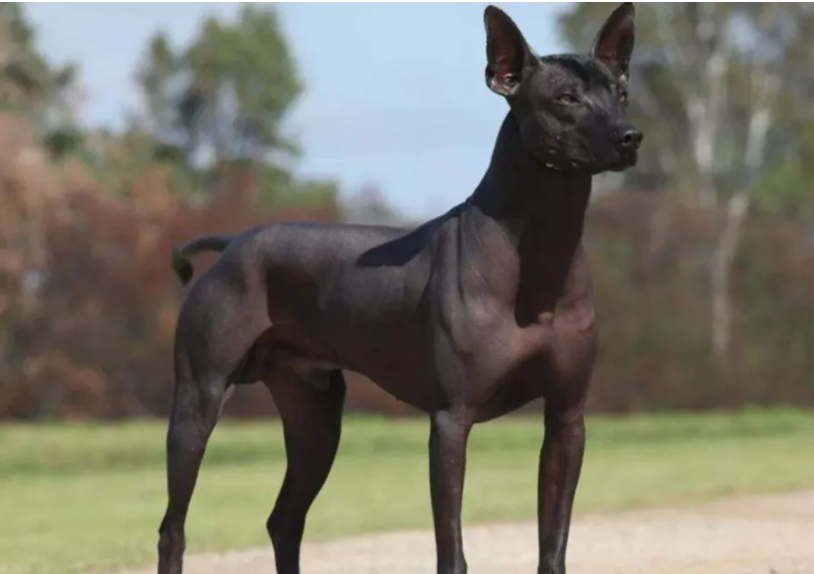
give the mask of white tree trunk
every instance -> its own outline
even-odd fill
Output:
[[[710,279],[712,314],[711,336],[713,355],[720,365],[725,365],[728,359],[731,345],[732,330],[731,270],[752,198],[747,190],[741,190],[729,198],[726,208],[724,225],[717,239],[710,272]],[[749,122],[743,168],[746,174],[747,185],[753,185],[764,163],[768,130],[772,119],[772,110],[778,90],[779,82],[775,76],[768,74],[761,65],[755,64],[752,71],[752,93],[753,109]]]
[[[731,271],[744,224],[746,220],[751,201],[749,193],[742,191],[733,195],[727,202],[724,225],[716,243],[712,258],[710,277],[711,301],[711,335],[713,356],[720,365],[726,365],[731,345],[732,331],[732,322]]]

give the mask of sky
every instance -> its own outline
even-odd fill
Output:
[[[393,206],[408,218],[425,218],[441,212],[464,199],[476,187],[487,165],[499,126],[508,108],[503,99],[489,91],[484,82],[485,44],[482,3],[302,3],[278,3],[284,32],[306,88],[285,122],[286,131],[297,138],[304,153],[295,166],[301,176],[335,179],[348,195],[370,182],[378,185]],[[36,28],[39,48],[55,63],[78,63],[87,95],[83,118],[90,125],[121,126],[124,111],[138,107],[139,99],[132,77],[150,36],[162,28],[177,47],[187,44],[194,36],[204,18],[212,14],[232,19],[239,9],[238,3],[26,3],[26,10]],[[514,19],[533,48],[542,55],[563,50],[556,31],[556,15],[565,3],[497,3]]]

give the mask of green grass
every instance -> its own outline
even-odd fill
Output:
[[[0,574],[70,574],[152,562],[155,556],[156,530],[165,505],[164,423],[143,422],[123,424],[56,424],[0,426]],[[593,418],[588,422],[588,448],[577,500],[578,511],[608,510],[655,504],[683,504],[724,496],[814,487],[814,460],[808,454],[814,441],[814,415],[788,411],[755,411],[731,415],[659,416],[621,419]],[[388,529],[431,528],[426,449],[428,428],[425,419],[393,422],[367,417],[347,417],[338,459],[327,485],[313,507],[305,536],[310,540]],[[210,443],[188,521],[188,551],[223,550],[268,544],[263,524],[275,498],[285,466],[281,432],[277,423],[223,423],[218,428]],[[476,427],[470,441],[464,511],[466,523],[534,518],[536,506],[536,470],[543,422],[535,417],[508,419]]]

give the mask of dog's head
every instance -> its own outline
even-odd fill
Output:
[[[505,97],[517,122],[524,145],[535,159],[553,170],[588,172],[595,174],[609,170],[620,171],[634,165],[643,135],[626,118],[628,77],[635,33],[635,11],[632,3],[624,3],[613,12],[601,29],[590,53],[557,55],[538,57],[529,46],[517,26],[504,12],[493,6],[486,7],[484,16],[487,38],[486,84],[491,90]]]

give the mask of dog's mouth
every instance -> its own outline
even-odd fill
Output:
[[[638,150],[633,150],[629,152],[622,155],[619,161],[618,161],[613,165],[611,167],[611,171],[616,172],[621,172],[633,167],[637,164],[638,160]]]
[[[543,165],[547,170],[561,172],[582,172],[590,170],[590,165],[587,163],[582,161],[571,159],[560,159],[558,160],[543,160]]]
[[[607,162],[588,161],[580,159],[571,158],[559,156],[555,158],[551,157],[538,159],[546,170],[555,172],[574,173],[590,173],[594,175],[609,171],[616,172],[621,172],[636,165],[638,160],[638,153],[635,149],[631,151],[621,154],[614,160]]]
[[[549,171],[565,173],[588,173],[595,175],[608,171],[621,172],[636,164],[636,158],[623,158],[612,163],[605,163],[603,164],[570,159],[558,161],[544,161],[543,166]]]

